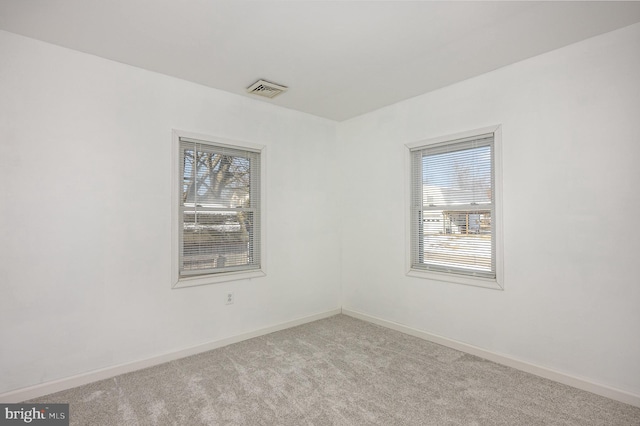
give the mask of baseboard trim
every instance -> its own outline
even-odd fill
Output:
[[[510,356],[494,352],[461,342],[440,336],[391,321],[386,320],[367,314],[343,307],[342,313],[349,316],[379,325],[410,335],[486,359],[504,365],[592,393],[635,406],[640,408],[640,396],[621,390],[597,383],[548,368],[529,363]]]
[[[205,343],[145,359],[108,367],[28,387],[15,390],[0,394],[0,401],[7,403],[16,403],[37,398],[42,396],[72,388],[137,370],[155,366],[160,364],[222,347],[249,339],[336,315],[341,313],[341,308],[336,309],[304,317],[222,339]]]

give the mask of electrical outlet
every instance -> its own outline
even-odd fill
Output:
[[[226,304],[229,305],[234,303],[234,293],[232,292],[227,292],[226,295]]]

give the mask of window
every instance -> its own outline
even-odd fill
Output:
[[[264,275],[262,255],[262,196],[261,179],[263,147],[174,131],[174,174],[174,270],[174,287],[180,287],[255,277]]]
[[[500,236],[500,204],[501,196],[499,175],[500,165],[500,127],[493,127],[408,145],[410,160],[410,185],[409,240],[410,244],[409,275],[467,284],[501,289],[502,251]]]

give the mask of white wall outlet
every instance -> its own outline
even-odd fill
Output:
[[[226,304],[229,305],[234,303],[234,293],[232,292],[227,292],[226,295]]]

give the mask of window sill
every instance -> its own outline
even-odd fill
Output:
[[[505,290],[499,281],[500,280],[458,275],[413,269],[410,269],[406,274],[407,276],[438,281],[459,284],[492,289],[497,290]]]
[[[172,289],[197,286],[233,281],[240,280],[246,280],[266,276],[266,273],[262,270],[253,270],[249,271],[229,272],[227,273],[213,274],[202,276],[180,278],[173,284]]]

